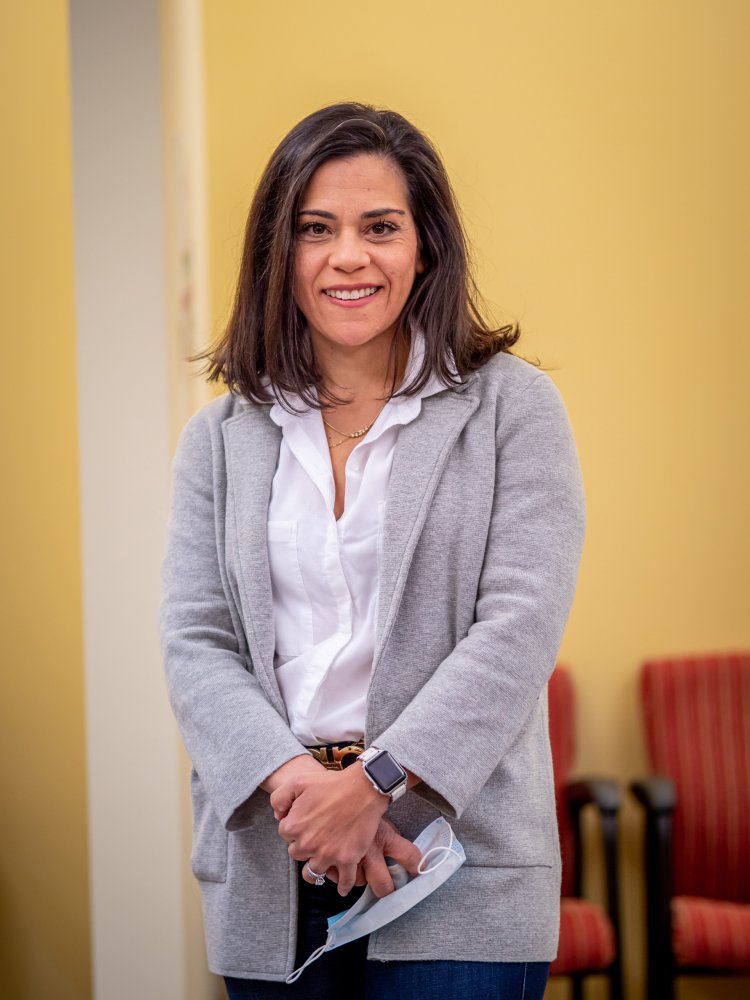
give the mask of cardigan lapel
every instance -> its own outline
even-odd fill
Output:
[[[381,545],[380,575],[373,666],[374,673],[394,622],[416,545],[437,485],[454,444],[479,402],[478,394],[464,391],[474,380],[474,374],[454,389],[423,398],[420,415],[413,421],[401,427],[395,449],[385,507]]]
[[[272,482],[277,464],[282,431],[269,417],[269,407],[251,406],[243,402],[241,413],[225,422],[223,427],[227,460],[227,516],[233,518],[236,529],[239,590],[248,645],[257,678],[279,711],[287,717],[273,666],[275,640],[272,593],[267,544],[267,522]]]

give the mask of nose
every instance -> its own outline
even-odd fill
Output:
[[[329,263],[334,269],[350,272],[369,265],[370,259],[366,244],[362,240],[358,233],[346,230],[341,232],[330,249]]]

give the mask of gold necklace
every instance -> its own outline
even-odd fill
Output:
[[[333,426],[324,418],[322,418],[325,425],[338,434],[342,435],[342,440],[333,445],[328,439],[329,448],[332,449],[342,444],[347,440],[363,437],[372,427],[386,404],[384,403],[372,421],[366,426],[351,433],[346,433],[341,431]]]

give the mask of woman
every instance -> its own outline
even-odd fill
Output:
[[[510,352],[518,331],[490,329],[475,302],[461,226],[445,170],[431,143],[401,116],[354,103],[319,110],[292,129],[270,159],[251,207],[235,307],[226,335],[209,357],[211,378],[225,380],[231,391],[203,408],[184,428],[177,451],[162,614],[163,649],[170,696],[193,765],[194,873],[201,883],[210,967],[225,977],[230,997],[540,998],[557,942],[560,867],[547,725],[546,690],[573,595],[583,533],[583,504],[577,458],[564,408],[551,379]],[[367,881],[379,897],[393,890],[384,857],[393,857],[415,875],[420,855],[411,841],[440,815],[446,816],[466,853],[466,864],[422,903],[368,937],[327,953],[292,986],[284,980],[325,938],[326,918],[351,906]]]

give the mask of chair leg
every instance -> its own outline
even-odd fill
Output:
[[[572,1000],[583,1000],[584,993],[583,990],[584,979],[581,975],[571,975],[572,987],[571,996]]]
[[[675,994],[675,980],[674,971],[671,960],[671,956],[658,956],[656,961],[652,962],[648,971],[647,994],[647,1000],[674,1000]]]
[[[610,968],[609,975],[609,982],[610,986],[609,991],[610,1000],[623,1000],[623,994],[622,973],[619,958],[619,956]]]

